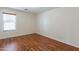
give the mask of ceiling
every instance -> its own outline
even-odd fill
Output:
[[[37,14],[51,9],[55,9],[57,7],[9,7],[13,9],[14,9],[25,12],[32,13],[36,13]]]

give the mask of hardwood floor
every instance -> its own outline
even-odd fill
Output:
[[[38,34],[29,34],[31,35],[27,35],[16,37],[11,38],[3,39],[0,40],[0,51],[79,51],[79,48],[74,47],[63,43],[61,42],[59,42],[55,40],[42,36]]]

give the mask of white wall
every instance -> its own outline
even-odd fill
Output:
[[[52,38],[54,38],[59,41],[69,44],[74,46],[79,47],[79,8],[55,8],[57,9],[53,9],[46,12],[40,13],[38,16],[37,25],[38,29],[37,27],[38,31],[36,32],[38,33],[45,36]]]
[[[10,12],[8,13],[12,12],[10,13],[16,13],[16,31],[9,31],[11,32],[7,31],[9,32],[4,32],[1,30],[0,31],[0,39],[3,38],[13,37],[16,36],[30,34],[35,33],[36,29],[35,30],[36,26],[35,22],[36,18],[36,15],[32,14],[19,11],[7,8],[0,8],[0,11],[3,12]],[[2,24],[1,26],[2,19],[0,17],[0,29],[1,29],[1,28]]]

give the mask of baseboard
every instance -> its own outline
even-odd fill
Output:
[[[45,35],[38,33],[36,34],[38,34],[45,37],[55,40],[64,44],[69,45],[74,47],[79,48],[79,46],[78,46],[74,44],[69,43],[58,40],[58,38],[54,37],[52,37]]]
[[[20,34],[13,36],[9,36],[0,38],[1,39],[5,39],[17,37],[27,35],[37,34],[35,33],[29,33],[27,34]]]

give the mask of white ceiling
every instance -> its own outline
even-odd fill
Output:
[[[57,7],[11,7],[9,8],[15,9],[21,11],[32,13],[36,13],[37,14],[51,9],[55,9]],[[26,9],[28,10],[23,10]]]

